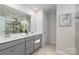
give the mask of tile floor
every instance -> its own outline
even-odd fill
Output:
[[[39,49],[34,53],[32,54],[35,55],[56,55],[56,45],[55,44],[47,43],[45,46]]]

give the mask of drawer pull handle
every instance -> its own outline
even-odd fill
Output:
[[[35,43],[39,43],[40,41],[40,39],[39,39],[35,41]]]

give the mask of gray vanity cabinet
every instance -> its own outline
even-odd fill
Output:
[[[26,55],[24,54],[29,55],[31,54],[35,51],[40,47],[41,47],[42,43],[41,44],[42,36],[43,35],[39,34],[37,35],[31,36],[20,39],[19,39],[12,41],[0,44],[0,55]]]
[[[36,51],[40,46],[41,48],[42,42],[41,44],[42,36],[43,35],[39,34],[37,35],[31,36],[27,38],[26,39],[26,55],[32,54],[35,50]]]
[[[33,52],[33,46],[34,46],[33,42],[34,40],[33,39],[35,38],[31,37],[27,37],[29,38],[26,38],[26,55],[32,54]]]
[[[0,55],[10,55],[9,49],[7,49],[2,51],[1,50]]]
[[[41,48],[42,43],[41,40],[42,42],[42,35],[40,34],[35,36],[34,45],[34,51],[38,49],[40,46]]]
[[[25,54],[25,42],[23,42],[23,40],[13,41],[13,42],[4,43],[4,44],[0,45],[0,47],[4,46],[4,48],[2,50],[0,50],[0,55],[24,55]],[[5,47],[7,47],[5,48]],[[14,44],[13,43],[14,43]],[[9,45],[10,44],[10,45]]]
[[[24,55],[24,47],[23,49],[24,43],[21,44],[17,45],[13,47],[11,47],[0,52],[0,55]]]

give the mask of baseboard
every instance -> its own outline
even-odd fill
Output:
[[[49,41],[49,43],[56,44],[56,42]]]
[[[68,55],[68,54],[62,51],[57,50],[56,53],[56,54],[61,55]]]
[[[56,54],[61,55],[75,55],[75,52],[74,54],[75,51],[58,51],[57,49]],[[73,53],[72,54],[72,52],[73,52]]]

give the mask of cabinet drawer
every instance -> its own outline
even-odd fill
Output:
[[[28,38],[30,37],[26,38],[25,37],[26,42],[30,41],[31,39]]]
[[[36,35],[35,38],[37,39],[42,38],[42,34],[38,34],[40,35]]]
[[[29,40],[31,41],[26,42],[26,49],[33,46],[33,40]]]
[[[17,40],[8,42],[1,44],[0,45],[0,50],[5,49],[9,47],[14,46],[23,42],[25,41],[22,39],[19,40]]]
[[[24,43],[22,43],[13,47],[11,47],[7,49],[1,51],[0,54],[1,55],[24,55],[25,54],[24,51],[25,51],[24,47]]]
[[[32,53],[33,51],[33,47],[29,47],[31,48],[26,49],[26,55],[28,55]]]
[[[29,41],[35,38],[32,36],[31,37],[27,37],[26,40],[27,43]]]
[[[42,44],[41,39],[42,41],[42,34],[37,35],[35,36],[34,45],[34,50],[38,49],[41,45]]]
[[[5,49],[7,50],[0,51],[0,55],[10,55],[9,50],[10,49]]]
[[[41,43],[36,43],[34,46],[34,50],[38,49],[41,45]]]
[[[34,39],[34,36],[30,36],[32,37],[29,37],[29,39]]]

